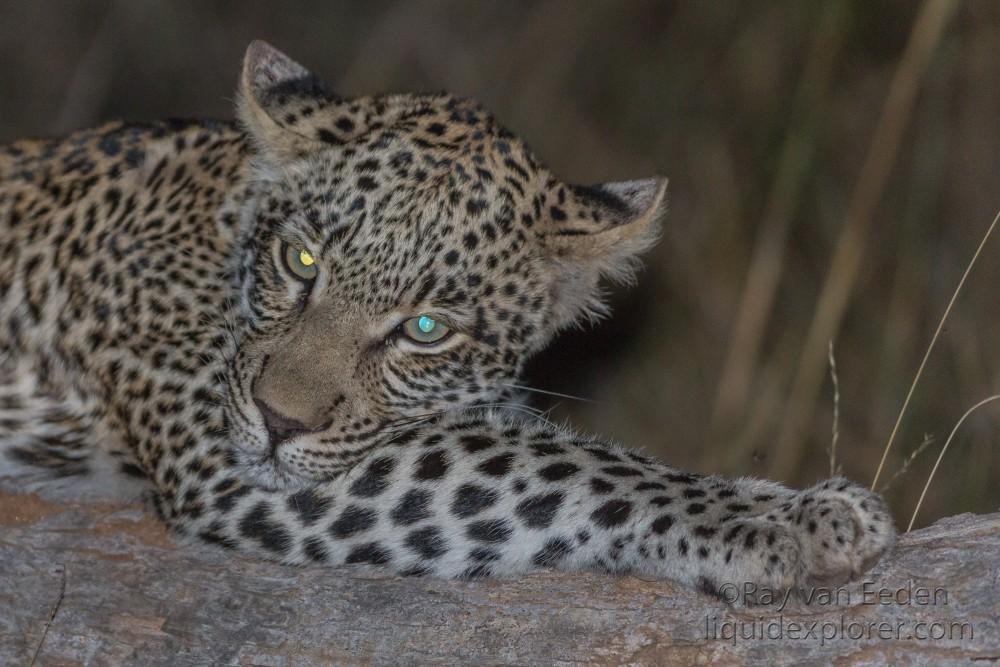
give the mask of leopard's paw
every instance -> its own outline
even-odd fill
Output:
[[[786,513],[788,524],[797,536],[801,549],[803,581],[798,582],[802,586],[836,586],[856,578],[872,567],[895,542],[896,533],[891,516],[883,499],[877,494],[844,478],[832,478],[796,495]]]

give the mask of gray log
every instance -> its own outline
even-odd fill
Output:
[[[0,665],[138,664],[143,665],[496,664],[756,664],[769,665],[994,664],[1000,660],[1000,514],[955,516],[903,537],[896,551],[865,577],[869,591],[911,591],[909,603],[878,604],[866,598],[864,582],[836,591],[839,600],[817,600],[809,607],[734,609],[717,600],[667,583],[592,574],[540,573],[511,581],[462,582],[394,577],[366,567],[304,569],[248,560],[198,545],[175,545],[156,521],[134,506],[53,504],[35,496],[0,494]],[[724,639],[717,636],[754,630],[785,635],[777,639]],[[946,636],[922,641],[904,638],[914,633]],[[814,636],[790,637],[794,623],[803,623],[801,634]],[[919,630],[918,623],[942,623]],[[863,626],[865,637],[853,638]]]

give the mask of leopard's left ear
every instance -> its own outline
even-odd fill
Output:
[[[239,87],[237,111],[239,119],[252,136],[258,149],[264,156],[281,162],[304,156],[324,146],[341,144],[361,132],[366,107],[362,100],[348,101],[329,93],[318,77],[283,53],[263,41],[255,40],[246,50]]]
[[[639,255],[655,243],[659,233],[659,221],[665,211],[667,178],[656,177],[647,179],[590,186],[556,186],[541,212],[539,228],[539,239],[545,252],[553,261],[557,276],[553,286],[553,317],[558,329],[582,318],[593,319],[606,313],[598,281],[603,277],[619,282],[626,282],[632,279],[639,264]]]

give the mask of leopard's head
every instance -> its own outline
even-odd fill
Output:
[[[543,347],[564,326],[603,314],[599,282],[602,277],[621,280],[633,275],[637,255],[655,240],[667,182],[658,178],[585,187],[563,184],[537,161],[526,146],[474,102],[442,94],[414,94],[344,99],[329,93],[312,73],[271,47],[257,41],[247,50],[239,93],[239,116],[255,149],[253,197],[244,205],[245,239],[241,249],[242,317],[239,348],[228,371],[228,416],[232,440],[255,482],[270,486],[300,485],[338,475],[374,446],[408,437],[408,427],[450,410],[505,403],[528,357]]]

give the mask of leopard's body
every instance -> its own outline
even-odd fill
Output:
[[[776,589],[843,580],[859,572],[893,544],[893,523],[880,497],[839,478],[798,493],[773,482],[691,475],[619,447],[547,424],[512,403],[523,362],[565,325],[600,312],[598,279],[628,275],[636,256],[655,236],[665,183],[657,179],[586,188],[563,185],[478,105],[446,95],[411,95],[343,100],[327,94],[307,71],[264,44],[249,49],[241,86],[241,123],[173,122],[144,125],[112,124],[57,140],[15,142],[0,151],[0,472],[26,489],[37,480],[90,478],[111,471],[147,489],[160,516],[179,533],[288,562],[377,563],[408,574],[499,577],[543,566],[641,573],[716,590],[720,584],[750,582]],[[425,344],[401,333],[406,321],[429,312],[449,329],[441,340]],[[308,278],[289,270],[299,248],[308,251]]]

